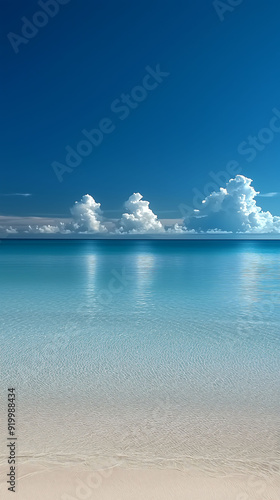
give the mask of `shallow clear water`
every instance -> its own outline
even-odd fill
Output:
[[[255,470],[279,470],[280,389],[279,385],[280,363],[280,242],[265,241],[1,241],[0,250],[1,337],[2,394],[8,386],[15,385],[18,393],[18,417],[19,453],[23,460],[35,459],[49,463],[85,462],[94,466],[119,463],[131,466],[197,467],[210,473]],[[6,436],[6,423],[2,420],[3,432]]]

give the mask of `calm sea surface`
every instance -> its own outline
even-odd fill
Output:
[[[8,386],[15,386],[17,391],[17,425],[21,461],[36,460],[48,463],[86,463],[96,466],[119,463],[127,466],[196,467],[210,473],[255,470],[271,471],[279,468],[280,420],[280,242],[264,241],[2,241],[0,245],[1,349],[1,393],[5,395]],[[1,435],[6,437],[6,423],[1,414]]]

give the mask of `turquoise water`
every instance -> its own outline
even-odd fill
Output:
[[[280,393],[279,379],[280,369],[280,241],[3,241],[0,245],[1,343],[2,386],[4,394],[7,386],[16,385],[18,395],[18,428],[21,460],[39,460],[49,463],[88,463],[92,466],[117,462],[126,466],[195,467],[209,471],[275,470],[279,463]]]

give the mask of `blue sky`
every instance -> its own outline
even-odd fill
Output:
[[[59,11],[32,37],[13,47],[8,32],[22,36],[23,16],[30,21],[42,8],[33,0],[2,0],[1,34],[2,78],[1,106],[2,114],[2,166],[0,184],[0,215],[13,217],[70,217],[70,207],[88,193],[100,204],[107,217],[120,217],[124,210],[124,202],[135,192],[140,192],[158,217],[163,219],[180,218],[179,204],[193,205],[194,187],[203,192],[210,180],[209,171],[223,171],[230,160],[239,162],[241,174],[252,179],[254,188],[262,193],[278,193],[280,174],[280,131],[261,136],[266,140],[253,155],[238,153],[238,146],[270,126],[275,108],[280,110],[279,20],[280,4],[277,0],[245,0],[225,11],[221,20],[213,1],[187,2],[182,0],[152,1],[94,1],[60,0]],[[64,173],[61,183],[55,174],[52,165],[55,161],[65,164],[66,146],[75,148],[84,137],[82,131],[97,128],[104,117],[110,119],[113,131],[104,135],[101,142],[73,171]],[[158,64],[167,76],[136,105],[123,120],[111,107],[113,102],[142,83],[149,67],[154,71]],[[280,217],[280,195],[257,198],[258,205]],[[6,196],[14,193],[29,193],[33,196]]]

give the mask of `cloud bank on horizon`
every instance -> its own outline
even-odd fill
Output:
[[[48,224],[29,226],[25,229],[21,229],[22,233],[47,234],[59,234],[63,235],[76,234],[114,235],[118,236],[144,234],[156,235],[187,234],[216,234],[230,233],[234,234],[251,233],[263,234],[268,233],[280,233],[280,217],[272,215],[269,211],[265,212],[257,205],[256,198],[260,193],[251,186],[252,180],[242,175],[236,175],[236,177],[229,180],[224,188],[214,191],[203,200],[200,207],[190,211],[181,224],[177,222],[168,227],[163,224],[149,206],[149,202],[144,200],[140,193],[133,193],[124,204],[125,211],[117,222],[105,218],[101,209],[101,204],[96,202],[94,198],[88,194],[84,195],[80,201],[76,201],[70,209],[72,217],[71,222],[60,222],[56,225]],[[4,230],[8,234],[19,234],[18,228],[10,226]]]

